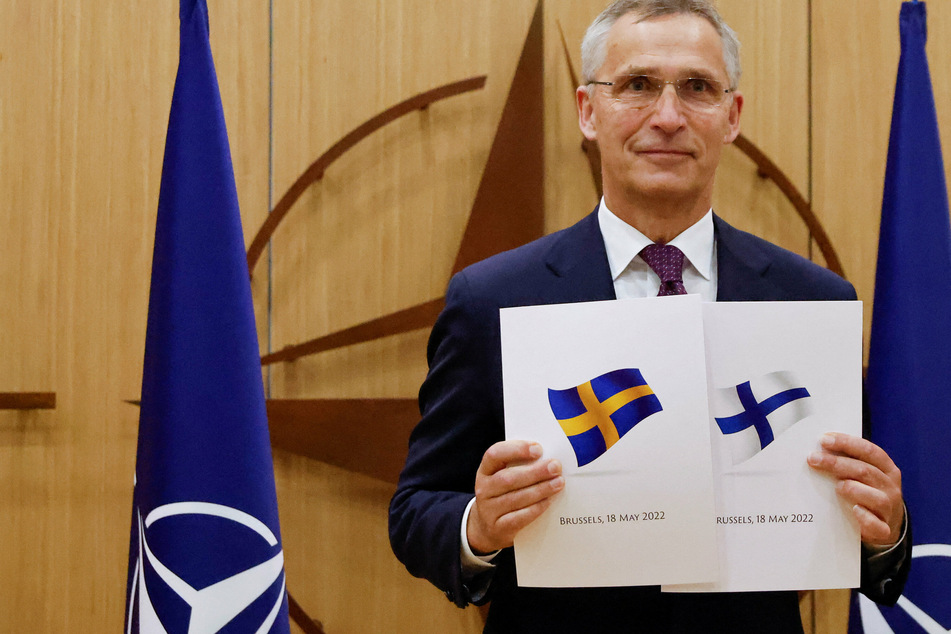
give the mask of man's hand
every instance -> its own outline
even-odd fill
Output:
[[[858,521],[863,542],[873,545],[892,545],[900,539],[904,518],[904,508],[901,490],[901,472],[884,450],[867,440],[857,437],[839,433],[825,433],[820,440],[822,449],[809,455],[808,464],[818,470],[828,473],[838,479],[836,490],[841,497],[853,505],[853,513]]]
[[[476,554],[486,554],[512,545],[516,533],[540,516],[549,506],[553,495],[564,488],[565,481],[561,474],[561,464],[553,459],[541,460],[542,448],[538,443],[518,440],[509,440],[494,444],[486,451],[476,475],[475,488],[476,500],[469,513],[466,530],[470,547]]]

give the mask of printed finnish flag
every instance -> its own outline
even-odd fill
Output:
[[[808,391],[791,371],[776,371],[744,382],[732,387],[710,390],[710,408],[719,429],[725,437],[725,449],[733,466],[748,460],[764,449],[786,430],[813,413],[812,399]]]

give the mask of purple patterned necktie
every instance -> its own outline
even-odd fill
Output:
[[[661,282],[659,289],[658,296],[687,294],[682,279],[684,253],[674,246],[658,244],[651,244],[643,249],[640,253],[641,257],[660,278]]]

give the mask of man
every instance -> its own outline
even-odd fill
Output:
[[[655,587],[566,589],[518,588],[511,547],[516,533],[540,516],[565,484],[558,461],[544,458],[537,443],[504,439],[499,324],[499,307],[601,300],[683,292],[699,293],[707,300],[855,300],[852,285],[817,265],[727,225],[711,211],[714,178],[722,147],[737,137],[744,97],[736,90],[740,72],[736,37],[706,0],[619,0],[605,10],[589,28],[582,46],[584,85],[576,90],[581,131],[597,143],[601,149],[604,197],[596,210],[573,227],[467,268],[450,282],[446,306],[432,331],[428,352],[430,371],[420,391],[421,420],[411,437],[409,455],[390,509],[390,536],[394,551],[414,575],[426,577],[459,605],[492,600],[485,631],[546,632],[803,632],[795,592],[664,594]],[[907,575],[909,542],[898,469],[881,449],[862,439],[834,433],[823,437],[821,450],[805,458],[812,467],[836,476],[838,493],[852,505],[863,541],[863,592],[880,601],[895,602]],[[661,279],[651,243],[673,247],[677,276]]]

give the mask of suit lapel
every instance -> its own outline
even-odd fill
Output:
[[[616,297],[596,210],[570,228],[563,232],[560,239],[553,244],[546,257],[546,266],[555,275],[556,302],[573,302],[611,300]]]
[[[608,300],[616,298],[596,210],[564,232],[551,248],[546,257],[546,266],[555,275],[553,303]],[[765,277],[771,261],[757,246],[755,241],[714,214],[714,226],[717,249],[718,277],[717,301],[754,301],[776,299],[775,290]]]
[[[771,299],[773,295],[772,288],[765,278],[765,274],[770,265],[770,260],[757,248],[755,243],[745,234],[714,215],[715,238],[717,246],[718,280],[717,301],[754,301]]]

